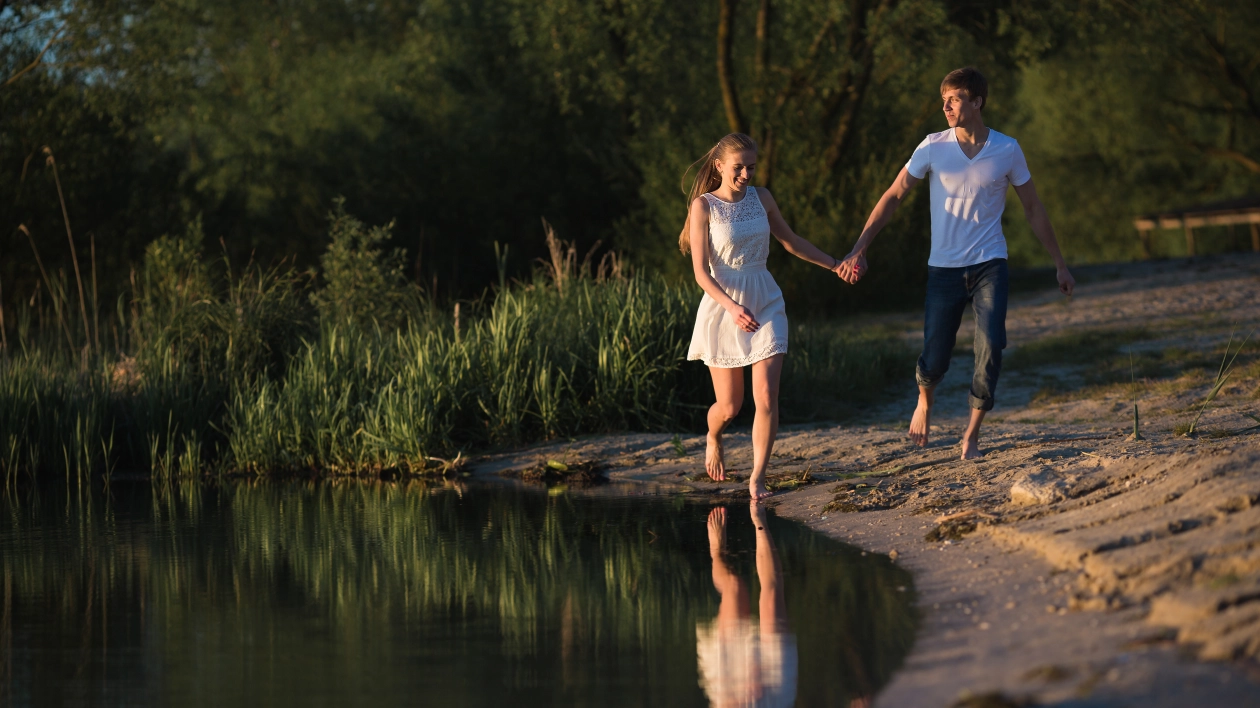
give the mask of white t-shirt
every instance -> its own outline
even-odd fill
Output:
[[[1004,209],[1008,185],[1020,186],[1032,178],[1017,140],[991,129],[987,142],[976,156],[969,160],[958,143],[953,128],[945,131],[928,135],[917,147],[906,166],[912,176],[921,180],[930,173],[931,224],[932,241],[929,265],[939,267],[963,267],[1007,256],[1007,248],[1001,227],[1001,217]]]

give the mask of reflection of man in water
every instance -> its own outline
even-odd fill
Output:
[[[697,651],[701,684],[713,706],[791,706],[795,702],[797,679],[797,652],[795,636],[788,632],[780,562],[766,522],[766,508],[754,501],[750,505],[750,512],[756,531],[756,566],[760,586],[759,619],[751,619],[748,587],[730,570],[723,556],[725,545],[726,509],[714,508],[709,515],[708,528],[713,582],[721,597],[717,618],[710,624],[697,626]]]

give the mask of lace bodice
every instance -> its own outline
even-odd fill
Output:
[[[749,187],[744,197],[738,202],[726,202],[709,193],[703,194],[709,205],[710,265],[743,270],[752,267],[764,265],[768,257],[770,230],[766,213],[755,187]]]

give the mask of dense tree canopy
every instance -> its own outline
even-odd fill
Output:
[[[46,145],[54,156],[79,251],[95,243],[105,291],[120,283],[147,242],[201,219],[210,249],[220,239],[232,257],[289,258],[314,266],[325,245],[334,197],[345,196],[345,210],[371,224],[394,222],[392,246],[405,249],[408,275],[443,296],[469,296],[496,279],[495,244],[510,244],[508,270],[520,275],[543,250],[541,217],[584,248],[617,248],[639,267],[685,274],[689,264],[675,250],[684,209],[680,180],[688,165],[725,132],[745,129],[762,143],[760,183],[769,186],[797,231],[839,256],[854,242],[866,214],[924,134],[944,128],[937,91],[941,75],[962,64],[978,65],[992,81],[987,123],[1020,139],[1072,262],[1138,256],[1130,217],[1153,208],[1231,197],[1260,190],[1260,6],[1216,0],[1055,0],[1038,4],[1001,0],[707,0],[701,4],[655,0],[85,0],[15,3],[0,2],[0,281],[6,301],[31,297],[39,277],[24,223],[49,269],[69,268],[69,247]],[[815,309],[914,296],[927,251],[926,199],[916,194],[873,250],[872,279],[859,288],[841,288],[817,269],[774,256],[789,301]],[[1013,201],[1006,218],[1014,263],[1030,265],[1045,261]]]

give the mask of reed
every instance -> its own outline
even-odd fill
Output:
[[[421,472],[432,457],[591,433],[631,430],[699,430],[712,393],[702,365],[685,361],[697,297],[691,285],[627,272],[614,256],[594,266],[549,232],[550,261],[530,279],[502,285],[456,308],[439,308],[401,275],[399,254],[382,248],[389,230],[367,228],[337,206],[331,217],[333,241],[318,280],[285,264],[271,268],[205,259],[200,225],[194,222],[184,235],[154,240],[114,311],[115,352],[95,347],[85,367],[64,313],[69,301],[66,279],[45,277],[54,317],[33,304],[18,315],[18,345],[0,364],[0,476],[78,479],[114,468],[141,471],[159,480],[208,473],[287,473],[368,474],[388,470]],[[895,337],[826,325],[796,326],[782,386],[784,421],[842,417],[880,396],[887,383],[904,374],[913,357]],[[35,318],[49,321],[49,331],[29,325]]]
[[[88,319],[85,293],[74,241],[65,200],[59,177],[56,160],[50,147],[44,146],[42,151],[46,156],[46,164],[51,168],[66,230],[69,247],[70,258],[73,266],[78,292],[78,296],[85,337],[83,364],[86,368],[87,352],[91,349],[92,331]]]
[[[1232,332],[1227,344],[1220,365],[1209,390],[1199,405],[1195,416],[1184,431],[1185,436],[1194,436],[1198,430],[1198,424],[1207,408],[1217,397],[1233,374],[1234,364],[1238,355],[1250,340],[1254,332],[1248,334],[1231,355],[1231,350],[1235,338]]]

